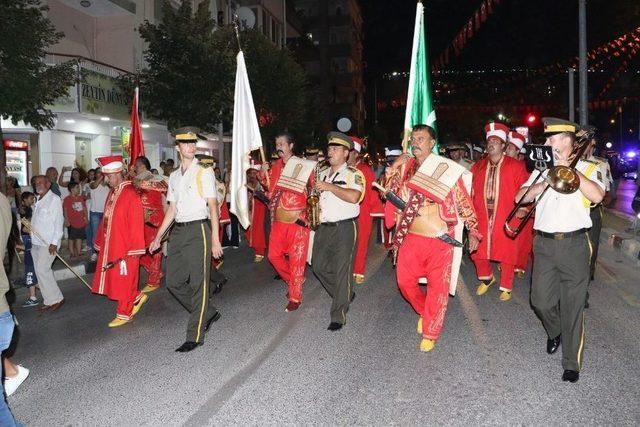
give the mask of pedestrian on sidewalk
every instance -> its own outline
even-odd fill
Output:
[[[107,196],[109,192],[109,188],[105,181],[104,177],[100,168],[96,168],[95,173],[95,179],[89,184],[90,190],[89,218],[91,233],[89,234],[87,243],[91,254],[91,261],[97,261],[97,255],[94,248],[94,239],[96,239],[98,227],[102,219],[104,212],[104,208]]]
[[[144,219],[142,203],[130,180],[126,181],[124,177],[122,156],[108,156],[95,159],[102,168],[102,172],[111,189],[106,200],[103,217],[96,235],[94,246],[99,253],[91,290],[118,302],[115,318],[107,325],[112,328],[129,323],[149,297],[138,290],[140,257],[146,253],[144,241]]]
[[[190,314],[187,327],[186,340],[176,351],[181,352],[188,352],[203,344],[205,334],[212,322],[219,319],[220,315],[210,300],[212,294],[209,288],[211,257],[220,258],[223,254],[218,231],[218,204],[215,178],[211,167],[202,167],[195,157],[197,136],[193,131],[179,131],[175,138],[180,158],[179,168],[170,174],[167,198],[169,207],[149,251],[153,253],[160,249],[164,233],[175,220],[175,224],[171,232],[166,263],[166,282],[169,290],[187,310]]]
[[[68,231],[68,246],[71,258],[76,258],[82,256],[82,246],[83,242],[86,237],[85,228],[88,221],[88,216],[86,208],[86,200],[84,196],[80,194],[80,184],[74,181],[70,181],[67,187],[70,193],[63,201],[63,210],[65,221],[65,225]]]
[[[6,294],[10,288],[9,281],[4,268],[4,263],[0,262],[0,352],[6,350],[10,345],[12,338],[15,325],[12,314],[6,299]],[[8,199],[4,194],[0,193],[0,260],[4,258],[12,225],[12,214]],[[3,396],[4,392],[4,385],[0,383],[0,426],[5,426],[10,427],[20,425],[15,420]]]
[[[30,233],[23,224],[21,230],[22,247],[24,254],[24,282],[29,292],[29,296],[22,306],[27,307],[37,306],[39,302],[36,295],[36,288],[38,283],[32,253],[32,243]],[[20,217],[32,222],[33,207],[35,203],[35,195],[31,192],[24,192],[21,196],[21,206],[19,210]]]
[[[33,212],[31,224],[32,230],[31,236],[32,244],[32,253],[35,269],[43,299],[43,304],[38,308],[42,310],[56,310],[64,304],[64,298],[53,274],[52,265],[62,239],[64,219],[61,198],[51,191],[51,183],[46,176],[39,175],[35,177],[35,190],[38,196]]]

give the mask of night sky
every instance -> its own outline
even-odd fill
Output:
[[[452,56],[444,70],[472,70],[521,68],[536,69],[559,62],[564,64],[578,54],[578,0],[502,0],[494,7],[493,12],[464,47],[459,57]],[[368,110],[373,110],[373,85],[377,85],[379,99],[401,99],[406,88],[406,78],[395,82],[385,81],[382,76],[393,71],[408,71],[416,3],[412,0],[361,0],[364,23],[364,55]],[[516,81],[508,84],[503,82],[508,74],[488,75],[481,78],[464,74],[453,77],[435,77],[434,86],[439,89],[481,83],[482,88],[444,95],[441,90],[436,97],[437,105],[458,105],[462,103],[476,105],[504,105],[503,111],[512,117],[522,113],[508,113],[511,105],[567,104],[567,76],[562,73],[553,73],[542,78],[517,76]],[[640,0],[590,0],[587,4],[588,32],[588,50],[615,38],[640,26]],[[482,0],[425,0],[426,34],[431,65],[481,4]],[[603,99],[619,99],[625,96],[640,96],[639,53],[629,63],[629,72],[622,74]],[[609,124],[610,117],[618,119],[615,107],[592,112],[590,118],[607,138],[620,139],[619,126]],[[590,101],[594,99],[610,77],[620,66],[621,60],[611,60],[602,65],[603,73],[589,73]],[[632,126],[637,142],[640,110],[638,101],[625,106],[623,118],[625,133],[622,140],[628,140],[627,131]],[[404,112],[379,112],[380,122],[393,135],[400,130],[395,123]],[[465,131],[453,131],[455,120],[441,113],[437,119],[446,127],[445,132],[453,138],[469,138]],[[566,107],[555,111],[539,111],[540,115],[568,115]],[[492,119],[487,112],[472,125],[479,126],[481,121]],[[514,117],[512,125],[518,124],[519,118]]]

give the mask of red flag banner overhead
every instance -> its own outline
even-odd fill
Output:
[[[134,93],[134,97],[132,102],[131,123],[131,131],[129,139],[129,169],[132,170],[136,158],[145,155],[140,121],[139,122],[138,108],[139,90],[136,86]]]

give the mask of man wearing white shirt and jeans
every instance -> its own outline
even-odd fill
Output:
[[[98,228],[104,214],[104,207],[109,191],[109,187],[105,184],[103,175],[100,168],[97,168],[95,174],[95,180],[89,184],[90,189],[89,224],[91,228],[91,239],[86,243],[91,253],[91,260],[94,261],[98,258],[93,247],[93,240],[97,233]]]
[[[43,304],[38,310],[57,310],[64,302],[64,298],[56,282],[52,269],[52,265],[63,236],[63,228],[64,220],[62,204],[60,197],[50,191],[51,183],[47,177],[42,175],[34,177],[35,189],[38,196],[33,212],[31,223],[32,229],[32,254],[36,275],[39,280],[39,285],[43,298]]]

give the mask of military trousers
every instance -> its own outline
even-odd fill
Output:
[[[589,278],[589,265],[591,257],[591,246],[587,232],[558,240],[536,235],[533,244],[534,259],[531,295],[531,302],[536,313],[541,319],[549,338],[554,338],[561,335],[563,369],[580,371],[585,341],[584,330],[584,306]]]
[[[353,293],[353,261],[356,247],[357,231],[356,220],[352,219],[333,223],[323,223],[315,233],[312,256],[312,266],[315,274],[332,299],[332,303],[330,311],[331,322],[346,324],[346,316]]]
[[[602,221],[604,213],[604,209],[601,204],[591,209],[590,214],[592,222],[592,226],[589,231],[589,235],[590,239],[593,249],[592,255],[590,261],[590,277],[593,277],[595,272],[596,263],[598,255],[599,243],[602,225]]]
[[[216,314],[217,310],[211,301],[211,295],[209,287],[211,260],[211,228],[208,220],[202,220],[182,224],[176,223],[170,235],[166,265],[166,278],[167,288],[186,309],[190,314],[187,326],[186,341],[203,342],[204,338],[205,327],[211,318]]]

